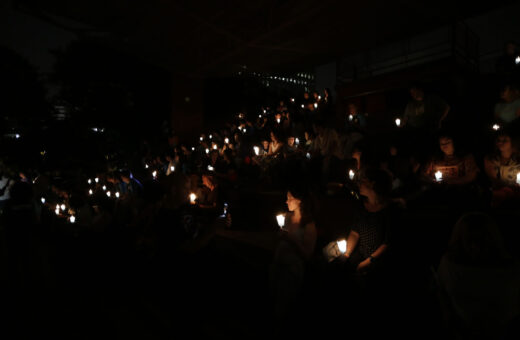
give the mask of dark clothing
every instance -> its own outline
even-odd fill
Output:
[[[407,126],[413,129],[427,129],[432,130],[436,129],[440,119],[448,104],[441,98],[435,95],[425,95],[423,101],[418,101],[414,100],[409,102],[405,109],[404,116],[407,120]]]

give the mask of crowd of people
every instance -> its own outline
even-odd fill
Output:
[[[392,251],[400,245],[396,238],[400,214],[410,209],[448,207],[459,213],[497,209],[517,209],[520,199],[520,156],[518,126],[520,114],[520,89],[512,82],[503,87],[494,114],[494,125],[485,128],[490,138],[489,151],[464,148],[446,122],[450,115],[450,104],[418,83],[410,87],[411,98],[401,116],[396,116],[391,138],[381,143],[371,131],[371,118],[354,103],[349,103],[347,112],[338,113],[330,91],[306,93],[300,98],[285,98],[273,106],[262,106],[258,112],[239,112],[233,120],[216,129],[202,132],[196,144],[182,143],[173,133],[158,152],[146,144],[138,151],[138,163],[113,164],[92,174],[80,169],[73,173],[58,170],[40,172],[37,167],[23,168],[6,160],[0,167],[0,203],[5,261],[10,278],[17,285],[30,285],[45,253],[36,253],[38,242],[56,233],[103,235],[129,240],[136,252],[148,257],[171,256],[180,251],[195,253],[209,242],[216,229],[244,229],[241,199],[244,191],[260,193],[270,191],[281,192],[286,198],[286,212],[272,231],[280,233],[280,242],[274,254],[270,274],[275,320],[284,322],[303,293],[310,266],[319,266],[333,272],[341,272],[346,283],[366,287],[370,279],[388,271]],[[505,326],[520,315],[520,282],[517,265],[507,251],[490,214],[465,214],[455,227],[448,251],[442,259],[438,272],[438,283],[450,326],[461,332],[476,332],[481,335],[505,330]],[[316,208],[316,201],[324,195],[347,197],[351,205],[347,207],[352,219],[337,226],[343,239],[332,239],[322,232],[316,218],[321,213]],[[493,276],[493,289],[496,294],[484,301],[479,299],[490,287],[474,285],[461,297],[461,290],[484,276]],[[504,303],[492,320],[487,308],[493,297]],[[479,275],[471,268],[481,268],[486,274]],[[506,294],[512,298],[507,302],[503,299]],[[509,291],[500,290],[505,283]]]

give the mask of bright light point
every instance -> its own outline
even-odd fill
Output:
[[[90,179],[88,179],[88,184],[91,184],[92,182],[92,180]]]
[[[55,214],[58,215],[60,214],[60,212],[59,208],[55,210]]]
[[[354,117],[352,116],[354,115],[349,115],[349,118],[348,116],[349,121],[352,121]]]
[[[295,144],[298,145],[299,145],[300,141],[299,142],[299,138],[295,138]]]
[[[70,223],[75,223],[75,219],[76,220],[75,216],[71,215],[73,216],[70,216],[69,221],[70,219]]]
[[[338,248],[342,254],[346,253],[347,248],[347,244],[346,240],[339,240],[340,241],[337,241]]]
[[[352,180],[353,180],[355,176],[355,172],[353,170],[349,170],[349,179]]]
[[[304,104],[302,104],[301,106],[302,110],[304,108]]]
[[[291,98],[290,101],[293,102],[296,100],[293,98]]]
[[[95,182],[98,183],[99,182],[99,178],[95,178]]]
[[[311,159],[311,157],[310,153],[307,153],[306,156],[307,159]]]
[[[15,134],[15,138],[18,139],[20,138],[20,134]]]
[[[520,172],[518,173],[517,174],[516,179],[516,183],[520,185]]]
[[[200,137],[200,141],[203,141],[203,137]]]
[[[279,124],[281,120],[279,119],[281,118],[277,118],[277,123]]]
[[[62,204],[61,206],[61,210],[64,211],[65,211],[66,207],[65,204]]]
[[[500,128],[501,127],[497,124],[494,124],[492,128],[496,131],[498,131]]]
[[[195,151],[195,147],[192,147],[191,150],[194,151]]]
[[[260,148],[258,146],[254,146],[254,151],[257,157],[259,154]]]
[[[397,127],[400,127],[401,123],[401,121],[398,117],[395,121],[395,123]]]
[[[210,139],[212,139],[212,135],[210,133],[209,138]]]
[[[225,140],[224,140],[226,144],[229,144],[229,138],[225,138]]]
[[[41,199],[41,203],[44,204],[45,204],[46,200],[43,196]]]
[[[213,149],[216,150],[218,149],[216,148],[218,148],[216,144],[214,146],[213,144]]]
[[[435,178],[437,182],[441,182],[442,180],[443,175],[441,171],[437,171],[436,173],[435,171]]]
[[[285,216],[284,214],[280,214],[276,216],[277,222],[280,228],[283,228],[285,223]]]
[[[109,191],[107,191],[106,195],[108,196],[106,197],[111,197],[111,192]]]
[[[175,171],[175,167],[174,166],[170,166],[170,171],[173,172]]]
[[[206,154],[209,154],[210,151],[207,147],[205,150]]]
[[[154,178],[157,177],[157,171],[154,171],[153,170],[152,175]]]
[[[191,204],[195,204],[195,203],[197,196],[193,193],[192,192],[189,196],[190,202]]]
[[[93,194],[93,190],[91,188],[89,191],[89,195],[92,195]]]
[[[105,192],[106,190],[107,189],[105,185],[104,184],[102,188]]]
[[[149,167],[149,165],[147,164],[145,164],[145,169],[148,169]]]
[[[120,193],[118,192],[115,193],[116,198],[119,198],[120,197]]]
[[[210,165],[208,165],[207,169],[210,171],[214,171],[214,168]]]
[[[517,56],[515,60],[515,64],[520,64],[520,56]]]
[[[314,108],[317,108],[318,106],[318,104],[316,103],[314,103]]]

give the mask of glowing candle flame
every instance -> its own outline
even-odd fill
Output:
[[[254,146],[254,151],[257,157],[259,154],[260,148],[258,146]]]
[[[190,202],[191,204],[195,204],[196,202],[197,195],[196,197],[195,193],[191,193],[189,196]]]
[[[65,211],[66,207],[65,204],[62,204],[61,206],[61,210],[64,211]]]
[[[58,203],[56,206],[56,210],[59,210],[60,209],[60,205]]]
[[[520,64],[520,56],[517,56],[515,59],[515,64],[518,64],[516,65]]]
[[[207,147],[205,150],[206,154],[209,154],[210,151]]]
[[[316,103],[314,103],[314,108],[317,108],[318,106],[318,104]]]
[[[302,110],[304,108],[304,104],[302,104],[301,106]]]
[[[214,150],[218,150],[216,149],[218,148],[216,144],[214,144],[213,147]]]
[[[157,176],[157,171],[154,170],[152,173],[152,175],[155,179]]]
[[[347,249],[347,241],[343,239],[344,240],[341,240],[337,241],[338,248],[341,253],[344,254],[346,253]]]
[[[76,218],[74,217],[76,216],[71,215],[69,219],[70,221],[70,223],[75,223]]]
[[[229,144],[229,138],[225,138],[225,140],[224,140],[226,144]]]
[[[349,118],[348,116],[349,121],[352,121],[354,117],[352,116],[354,115],[349,115]]]
[[[58,215],[60,214],[60,212],[59,208],[55,210],[55,214]]]
[[[214,171],[214,168],[210,165],[208,165],[207,169],[210,171]]]
[[[41,203],[44,204],[45,204],[46,200],[43,196],[41,199]]]
[[[170,166],[170,171],[173,172],[175,171],[175,167],[174,166]]]
[[[283,228],[285,224],[285,214],[279,214],[276,216],[277,222],[280,228]]]
[[[310,153],[307,153],[306,156],[307,159],[311,159],[311,157]]]
[[[88,184],[91,184],[92,182],[92,180],[90,179],[88,179]]]
[[[299,145],[300,141],[299,142],[299,138],[295,138],[295,144],[298,145]]]
[[[195,151],[195,147],[192,147],[191,150],[194,151]]]
[[[89,195],[92,195],[93,193],[92,189],[89,190]]]
[[[395,123],[397,127],[400,127],[401,123],[401,121],[398,117],[396,120],[395,118]]]
[[[111,192],[109,191],[106,192],[107,197],[111,197]]]
[[[290,101],[293,102],[296,100],[293,98],[291,98]]]
[[[102,188],[105,192],[106,190],[107,189],[105,185],[104,184]]]
[[[212,139],[212,135],[210,133],[209,138],[210,139]]]
[[[95,180],[96,184],[97,183],[99,182],[99,178],[96,177]]]
[[[281,120],[279,119],[281,118],[277,118],[277,123],[279,124]]]
[[[442,180],[443,175],[441,171],[437,171],[436,173],[435,171],[435,178],[437,182],[441,182]]]
[[[201,141],[203,141],[203,137],[201,135],[200,140]]]
[[[351,169],[349,171],[349,179],[352,180],[353,180],[355,176],[355,172]]]
[[[118,199],[120,197],[120,193],[118,192],[116,192],[115,195]]]
[[[145,164],[145,169],[148,169],[149,167],[149,165],[147,164]]]
[[[520,171],[518,174],[517,172],[516,183],[520,185]]]
[[[498,131],[500,129],[500,125],[496,124],[494,124],[492,128],[494,129],[492,130]]]

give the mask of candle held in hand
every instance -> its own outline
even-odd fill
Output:
[[[189,196],[190,202],[190,204],[195,204],[196,202],[196,200],[197,196],[193,193],[192,192]]]
[[[61,210],[64,211],[65,211],[66,207],[65,204],[62,204],[61,206]]]
[[[260,148],[258,146],[254,146],[254,152],[257,157],[259,154]]]
[[[350,171],[349,169],[349,179],[352,180],[353,180],[355,176],[355,172],[351,169]]]
[[[280,228],[283,228],[285,224],[285,214],[279,214],[276,216],[277,222]]]
[[[517,172],[516,183],[520,185],[520,171],[518,174]]]
[[[495,124],[492,126],[493,130],[498,131],[500,129],[500,125],[496,124]]]
[[[43,196],[41,199],[41,203],[44,204],[45,204],[46,200]]]
[[[75,221],[76,219],[74,215],[71,215],[69,219],[70,221],[70,223],[75,223]]]
[[[99,182],[99,178],[96,177],[95,180],[96,184],[97,183]]]
[[[120,193],[118,192],[115,193],[116,198],[119,198],[120,197]]]
[[[399,127],[400,127],[401,123],[401,119],[400,118],[396,118],[395,121],[396,126]]]
[[[108,196],[106,197],[111,197],[111,192],[109,191],[107,191],[106,195]]]
[[[437,171],[436,173],[435,171],[435,179],[437,182],[441,182],[443,178],[443,175],[441,171]]]
[[[341,240],[337,241],[338,248],[341,253],[344,254],[346,253],[347,249],[347,241],[343,239],[344,240]]]

